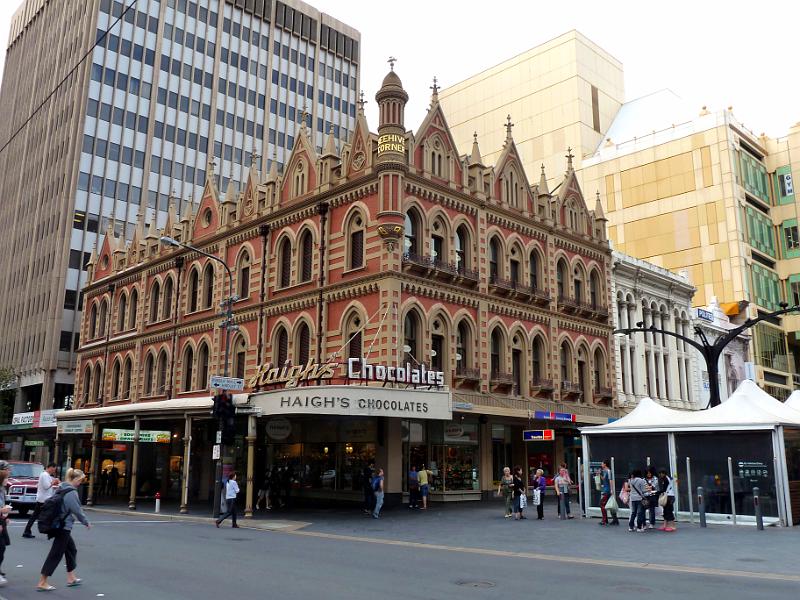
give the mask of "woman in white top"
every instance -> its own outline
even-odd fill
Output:
[[[236,499],[240,491],[237,481],[237,473],[232,471],[225,486],[225,495],[227,506],[227,511],[219,517],[215,523],[218,529],[220,525],[229,515],[232,518],[232,527],[237,529]]]
[[[666,494],[666,503],[663,507],[664,515],[664,526],[660,530],[668,532],[672,532],[676,531],[676,523],[674,509],[675,496],[673,479],[668,476],[665,469],[661,469],[658,476],[659,490],[660,494]]]

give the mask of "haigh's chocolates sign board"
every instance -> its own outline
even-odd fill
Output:
[[[262,408],[263,414],[271,415],[289,414],[392,417],[411,419],[427,419],[452,420],[452,397],[449,391],[422,389],[403,389],[368,386],[340,385],[317,386],[279,389],[252,394],[251,399],[253,404]]]
[[[337,378],[359,383],[370,381],[408,386],[441,387],[445,385],[444,372],[427,369],[424,364],[387,365],[370,363],[365,358],[351,358],[345,363],[315,363],[310,361],[305,365],[286,365],[282,367],[275,367],[270,363],[260,366],[255,375],[248,380],[249,388],[283,385],[287,388],[297,388],[301,383],[328,382]]]

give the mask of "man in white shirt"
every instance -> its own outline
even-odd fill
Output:
[[[218,529],[220,525],[229,515],[232,519],[232,527],[237,529],[236,498],[240,491],[237,481],[237,476],[236,472],[232,472],[225,486],[225,495],[227,507],[227,511],[219,517],[215,524]]]
[[[32,527],[37,520],[43,504],[48,499],[53,496],[60,483],[58,479],[54,477],[57,466],[55,463],[49,463],[44,471],[43,470],[38,479],[36,505],[32,514],[27,523],[22,537],[27,538],[32,538],[36,537],[32,533]]]

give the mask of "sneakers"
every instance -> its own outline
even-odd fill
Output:
[[[636,532],[643,533],[646,531],[644,528],[638,528],[637,527]]]
[[[620,521],[618,519],[614,519],[610,524],[612,526],[618,526],[620,525]]]
[[[638,531],[636,529],[629,527],[628,531],[631,532],[633,532]]]
[[[6,578],[2,576],[0,576],[0,586],[5,586],[8,582]]]
[[[606,526],[609,524],[606,522],[601,521],[599,524],[601,526]]]

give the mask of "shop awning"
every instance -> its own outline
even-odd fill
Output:
[[[132,417],[136,415],[145,416],[150,416],[162,414],[169,415],[211,411],[213,404],[213,398],[210,394],[205,396],[187,397],[158,401],[129,403],[110,406],[63,411],[57,414],[58,421],[121,417]],[[233,394],[234,405],[246,404],[249,394]]]
[[[795,390],[788,398],[785,403],[785,405],[795,410],[800,412],[800,390]]]

